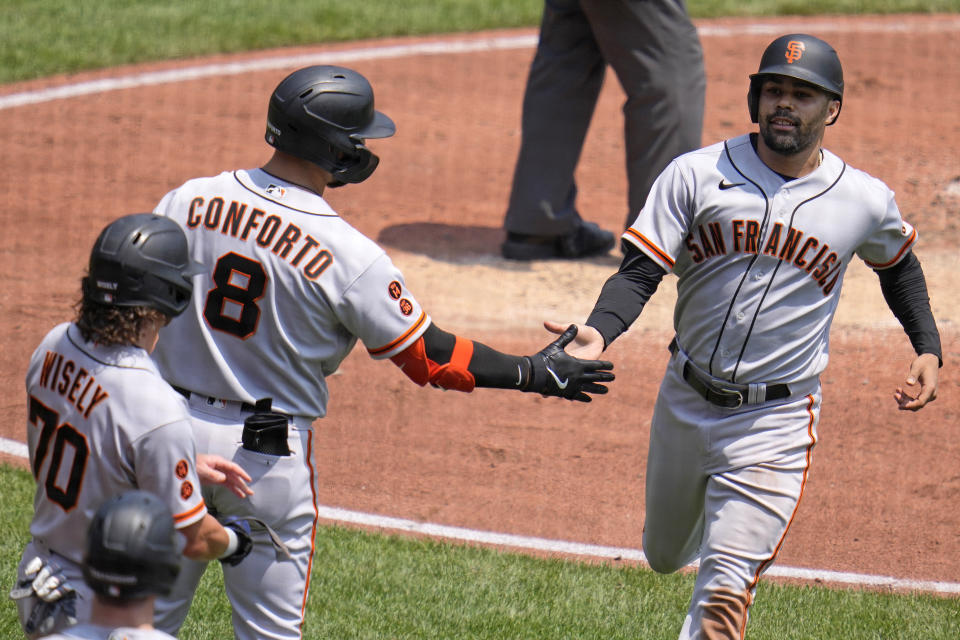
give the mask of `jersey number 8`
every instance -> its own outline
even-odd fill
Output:
[[[260,314],[260,310],[256,303],[263,295],[267,284],[267,275],[262,264],[258,262],[235,253],[231,252],[224,255],[217,261],[212,278],[217,286],[209,291],[203,313],[204,317],[211,327],[245,340],[256,331]]]

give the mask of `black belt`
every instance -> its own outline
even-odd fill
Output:
[[[290,419],[289,415],[271,410],[272,399],[266,398],[260,400],[254,405],[241,401],[241,410],[252,414],[245,419],[242,437],[242,447],[248,450],[276,456],[287,456],[291,455],[288,443],[288,424]],[[189,400],[193,393],[181,387],[173,386],[175,390]]]
[[[709,402],[715,405],[726,408],[738,408],[745,403],[749,404],[749,385],[729,382],[719,382],[704,378],[688,360],[683,364],[682,375],[683,379],[700,395]],[[771,401],[789,397],[791,393],[787,384],[778,383],[765,385],[765,393],[763,401]],[[675,338],[669,346],[671,353],[676,354],[678,350]]]
[[[256,405],[252,405],[246,402],[241,402],[241,411],[253,413],[256,412],[267,412],[271,411],[272,400],[268,398],[257,401]],[[174,385],[172,388],[189,400],[194,392]]]

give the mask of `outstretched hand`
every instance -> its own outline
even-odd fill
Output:
[[[578,358],[565,351],[565,347],[573,342],[578,334],[578,325],[571,324],[562,333],[559,338],[537,353],[527,357],[531,366],[529,381],[523,390],[540,393],[545,396],[555,396],[583,402],[591,402],[590,394],[605,394],[608,390],[606,386],[599,383],[612,381],[616,378],[610,371],[613,367],[612,362]],[[580,345],[579,352],[591,352],[591,340]]]
[[[939,368],[939,359],[936,355],[928,353],[917,356],[911,364],[909,373],[905,381],[905,385],[896,389],[894,397],[898,404],[898,409],[916,411],[922,408],[928,403],[936,399],[937,395]],[[904,387],[913,387],[919,384],[919,390],[916,396],[910,395]]]
[[[597,330],[591,326],[576,324],[577,332],[573,342],[564,348],[567,353],[577,358],[595,360],[603,353],[605,347],[603,338]],[[561,336],[571,325],[552,321],[544,321],[544,327],[550,332]]]
[[[244,469],[237,464],[220,456],[212,454],[197,454],[197,473],[201,483],[223,485],[241,499],[245,498],[254,493],[247,484],[251,479]]]

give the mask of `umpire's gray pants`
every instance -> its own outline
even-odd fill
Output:
[[[607,63],[613,68],[627,96],[624,104],[626,163],[629,187],[628,208],[624,229],[631,223],[643,205],[653,181],[675,156],[700,147],[704,112],[705,80],[702,47],[683,0],[546,0],[539,42],[529,73],[523,104],[521,143],[504,228],[511,232],[544,236],[564,235],[577,228],[580,218],[575,203],[577,192],[574,174],[603,81]]]

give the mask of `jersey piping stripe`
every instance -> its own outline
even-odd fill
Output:
[[[885,263],[875,263],[868,261],[864,262],[873,269],[881,268],[885,268],[893,265],[897,263],[912,245],[916,239],[917,235],[916,229],[913,229],[912,233],[893,259]]]
[[[368,353],[373,356],[380,355],[388,352],[404,342],[423,325],[426,319],[426,314],[422,310],[420,316],[413,326],[402,335],[385,346],[375,349],[368,349]]]
[[[778,258],[777,264],[770,276],[769,281],[759,302],[757,308],[746,335],[735,366],[733,372],[732,379],[736,380],[737,371],[742,360],[749,340],[760,313],[763,309],[763,304],[772,286],[773,282],[780,267],[784,262],[783,258]],[[793,229],[793,223],[800,208],[804,205],[824,195],[835,187],[845,173],[846,163],[844,163],[836,179],[822,191],[798,203],[791,213],[789,229]],[[764,232],[761,231],[761,238]]]
[[[641,234],[633,229],[630,228],[625,231],[624,235],[630,235],[655,255],[660,260],[668,265],[672,269],[675,263],[666,253]]]
[[[75,323],[72,322],[66,333],[67,340],[79,351],[91,360],[106,366],[127,369],[136,369],[153,373],[157,373],[145,366],[121,364],[116,362],[112,362],[104,360],[87,351],[83,343],[77,341],[71,333],[72,329],[80,330]]]
[[[192,518],[199,512],[206,509],[205,503],[202,499],[200,503],[193,508],[183,513],[177,514],[173,517],[175,524],[179,524]]]
[[[272,198],[268,195],[257,190],[252,189],[241,181],[238,174],[235,170],[233,174],[234,179],[245,189],[256,195],[287,209],[314,216],[321,217],[329,217],[336,218],[341,217],[335,213],[326,214],[313,211],[296,208]],[[279,181],[282,181],[288,184],[290,183],[280,178],[275,178]],[[266,175],[272,175],[261,169]],[[293,185],[299,188],[306,189],[298,185]],[[323,197],[318,195],[316,197]]]
[[[778,261],[773,271],[770,275],[769,280],[762,296],[757,305],[757,309],[753,317],[749,328],[746,334],[732,374],[732,380],[736,380],[737,372],[742,361],[750,338],[760,313],[763,309],[764,302],[770,290],[780,268],[784,263],[783,258],[778,258]],[[844,163],[839,174],[835,180],[821,192],[810,197],[797,204],[791,214],[788,230],[793,228],[793,223],[800,208],[807,203],[816,199],[828,192],[838,183],[845,172],[846,164]],[[763,229],[761,229],[761,237],[763,237],[766,224],[766,220]]]
[[[815,417],[813,410],[814,399],[813,395],[807,395],[807,412],[809,417],[807,431],[810,441],[806,448],[804,468],[802,474],[800,491],[792,513],[786,525],[771,556],[760,563],[747,590],[747,598],[748,608],[752,602],[752,594],[758,583],[762,573],[774,560],[782,547],[787,533],[795,518],[805,491],[812,458],[812,450],[817,441],[816,435],[814,431]],[[741,628],[740,635],[741,640],[744,638],[747,619],[745,615]]]
[[[314,515],[312,525],[310,540],[310,550],[306,575],[306,579],[303,596],[301,604],[300,616],[301,620],[298,629],[300,637],[303,638],[303,625],[305,621],[305,611],[307,606],[307,602],[312,571],[312,566],[315,553],[316,535],[319,517],[318,498],[316,492],[316,484],[317,480],[314,467],[313,450],[313,431],[311,428],[307,435],[307,450],[304,456],[310,471],[310,483],[312,499],[312,504]]]
[[[716,354],[719,349],[723,335],[736,300],[745,282],[750,271],[760,256],[759,251],[750,261],[739,282],[729,304],[720,327],[714,347],[709,360],[707,369],[710,374],[714,375],[713,365]],[[760,232],[762,237],[769,215],[769,200],[766,193],[759,184],[746,175],[734,162],[728,141],[724,141],[724,153],[734,170],[757,189],[762,195],[764,199],[764,214]]]

